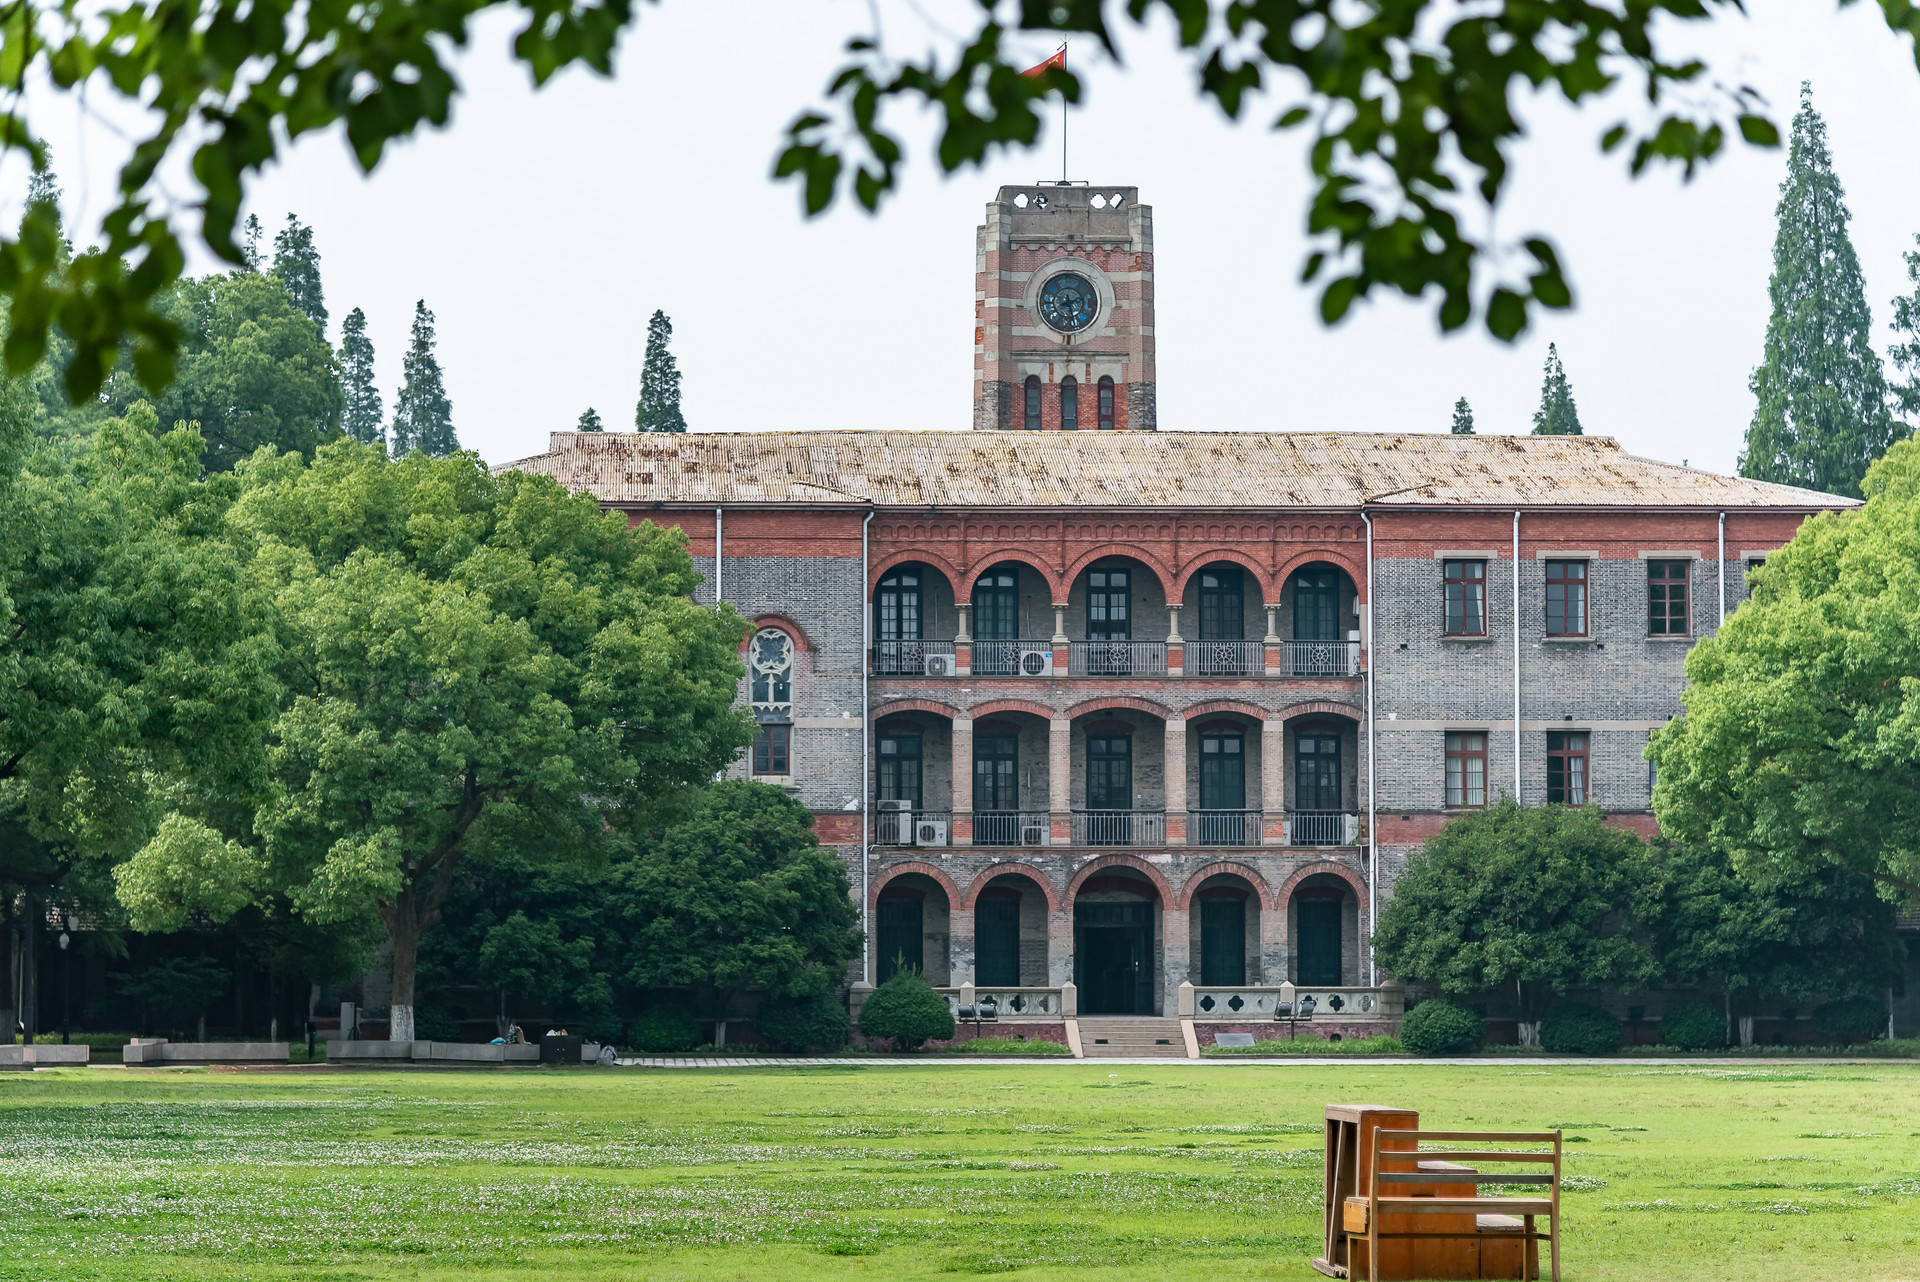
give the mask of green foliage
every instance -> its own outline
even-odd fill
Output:
[[[759,1032],[776,1050],[805,1051],[817,1048],[832,1050],[844,1047],[850,1024],[846,1006],[837,993],[823,992],[809,997],[793,999],[764,998],[754,1022]]]
[[[1461,435],[1475,435],[1474,416],[1467,400],[1464,396],[1458,399],[1454,408],[1450,434]]]
[[[276,236],[274,242],[275,254],[272,275],[281,284],[296,307],[311,319],[324,340],[328,319],[318,253],[313,240],[312,229],[301,224],[295,215],[288,213],[286,226]]]
[[[205,1013],[208,1006],[226,991],[230,979],[227,968],[204,956],[169,958],[149,963],[128,975],[115,977],[115,986],[122,994],[139,1002],[149,1014],[163,1026],[178,1025]]]
[[[1654,733],[1648,752],[1660,767],[1653,802],[1663,830],[1691,844],[1725,849],[1743,875],[1758,868],[1803,872],[1832,864],[1877,880],[1890,901],[1920,895],[1920,620],[1920,443],[1900,442],[1870,468],[1863,486],[1869,500],[1861,510],[1812,517],[1757,575],[1753,597],[1730,616],[1722,630],[1698,643],[1687,657],[1686,713]]]
[[[672,323],[662,310],[656,310],[649,321],[640,392],[635,415],[636,428],[641,431],[684,432],[688,429],[681,410],[681,377],[676,361],[669,348],[672,335]]]
[[[1540,1027],[1540,1043],[1542,1048],[1553,1053],[1595,1055],[1606,1055],[1618,1050],[1622,1041],[1622,1027],[1619,1020],[1607,1012],[1591,1005],[1570,1002],[1556,1005]]]
[[[156,834],[131,860],[113,869],[119,899],[133,928],[145,932],[172,932],[185,925],[190,913],[197,909],[216,922],[224,922],[253,901],[266,872],[257,854],[234,840],[226,840],[199,821],[174,812],[162,821]]]
[[[584,432],[604,432],[604,425],[600,417],[592,407],[588,407],[580,416],[576,425],[576,430]]]
[[[635,1049],[656,1053],[673,1053],[691,1050],[701,1044],[700,1024],[684,1008],[675,1004],[661,1004],[649,1009],[634,1021],[628,1033],[628,1040]]]
[[[455,1042],[460,1040],[462,1031],[459,1021],[440,1004],[427,1004],[417,1008],[414,1018],[414,1032],[417,1040],[444,1042]]]
[[[1010,1037],[993,1036],[969,1039],[953,1043],[947,1050],[963,1054],[1029,1056],[1069,1056],[1071,1052],[1068,1047],[1060,1043],[1038,1038],[1023,1040]]]
[[[385,446],[386,438],[382,400],[375,381],[375,351],[366,333],[366,321],[363,311],[356,306],[343,321],[340,355],[344,401],[343,429],[348,436],[361,443]]]
[[[1914,287],[1911,293],[1893,299],[1890,327],[1901,339],[1889,347],[1888,358],[1902,377],[1891,383],[1890,388],[1900,412],[1906,421],[1899,431],[1903,437],[1911,435],[1916,420],[1920,420],[1920,251],[1910,250],[1903,254],[1909,284]],[[1916,244],[1920,244],[1920,234],[1915,235]]]
[[[1583,435],[1569,382],[1554,344],[1550,343],[1544,369],[1540,406],[1533,418],[1535,435]]]
[[[734,993],[755,986],[777,999],[803,999],[837,988],[846,965],[858,955],[861,941],[844,863],[818,846],[811,811],[778,788],[745,780],[714,784],[695,799],[685,817],[642,845],[633,858],[615,868],[614,891],[629,928],[627,981],[642,989],[699,985],[714,994],[717,1011],[726,1012]]]
[[[903,968],[874,989],[861,1007],[859,1022],[860,1031],[865,1037],[892,1041],[898,1050],[916,1050],[929,1040],[948,1040],[954,1036],[955,1024],[947,999],[931,987],[916,968]]]
[[[1374,945],[1380,965],[1403,980],[1436,985],[1449,996],[1502,988],[1517,991],[1523,1022],[1535,1021],[1550,998],[1572,989],[1641,982],[1655,972],[1653,957],[1629,931],[1628,909],[1644,876],[1644,844],[1633,833],[1606,825],[1597,808],[1521,807],[1505,798],[1483,812],[1453,819],[1409,861],[1379,919]]]
[[[1408,1049],[1399,1038],[1389,1035],[1380,1035],[1334,1041],[1310,1034],[1293,1038],[1279,1037],[1256,1041],[1252,1046],[1214,1046],[1203,1048],[1202,1055],[1209,1057],[1251,1056],[1283,1057],[1316,1057],[1362,1055],[1405,1055]]]
[[[1408,1051],[1420,1056],[1454,1056],[1466,1054],[1478,1049],[1485,1037],[1484,1022],[1474,1011],[1443,998],[1431,998],[1419,1003],[1403,1017],[1398,1036]]]
[[[1887,1010],[1880,1002],[1868,997],[1853,997],[1822,1005],[1813,1011],[1812,1022],[1817,1030],[1841,1044],[1871,1040],[1885,1035],[1888,1023]]]
[[[403,384],[397,397],[391,432],[393,453],[400,457],[416,450],[438,458],[460,450],[451,415],[451,406],[436,355],[435,315],[418,299],[412,327],[409,350],[403,358]]]
[[[1659,1020],[1659,1035],[1661,1044],[1683,1050],[1697,1051],[1723,1048],[1727,1044],[1725,1015],[1703,1002],[1692,1001],[1678,1003],[1668,1008]]]
[[[1778,227],[1769,292],[1772,308],[1761,364],[1752,373],[1749,386],[1757,402],[1738,465],[1742,476],[1857,497],[1868,465],[1907,430],[1889,416],[1883,366],[1870,341],[1870,319],[1859,262],[1848,234],[1849,211],[1827,147],[1825,122],[1812,106],[1810,87],[1803,83],[1800,108],[1793,121],[1787,171],[1777,208]]]

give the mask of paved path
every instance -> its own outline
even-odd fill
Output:
[[[1157,1058],[1099,1058],[1076,1060],[1066,1056],[984,1056],[748,1057],[690,1057],[672,1056],[620,1058],[619,1067],[675,1069],[728,1069],[781,1067],[912,1067],[1084,1065],[1089,1067],[1124,1066],[1302,1067],[1349,1066],[1606,1067],[1767,1068],[1797,1066],[1920,1066],[1918,1061],[1878,1058],[1743,1057],[1687,1058],[1601,1058],[1521,1057],[1427,1058],[1371,1056],[1361,1057],[1206,1057],[1196,1060]]]

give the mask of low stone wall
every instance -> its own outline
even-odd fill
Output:
[[[365,1065],[398,1064],[471,1065],[538,1064],[540,1057],[540,1044],[466,1043],[422,1041],[398,1042],[383,1040],[343,1040],[329,1044],[327,1062]]]
[[[122,1062],[129,1065],[240,1063],[290,1063],[290,1043],[282,1042],[180,1043],[138,1039],[122,1048]]]
[[[10,1044],[0,1046],[0,1069],[28,1069],[51,1066],[81,1066],[91,1063],[91,1047],[84,1045],[38,1045]]]
[[[1302,1020],[1292,1025],[1290,1039],[1307,1039],[1330,1040],[1336,1035],[1342,1040],[1355,1040],[1383,1035],[1397,1035],[1399,1020]],[[1257,1043],[1276,1041],[1284,1045],[1290,1038],[1289,1025],[1285,1022],[1195,1022],[1194,1029],[1199,1045],[1204,1048],[1216,1045],[1215,1036],[1221,1033],[1251,1033]]]

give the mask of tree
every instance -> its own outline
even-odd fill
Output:
[[[435,316],[420,299],[416,305],[409,350],[403,359],[403,384],[396,401],[392,432],[392,451],[399,456],[417,450],[436,457],[450,454],[460,449],[451,418],[451,403],[447,396],[436,355]]]
[[[1660,769],[1653,802],[1663,830],[1678,839],[1727,851],[1738,869],[1812,870],[1831,864],[1874,879],[1893,903],[1920,897],[1920,492],[1920,442],[1902,441],[1869,468],[1862,486],[1868,499],[1861,509],[1815,516],[1756,574],[1753,596],[1687,655],[1686,714],[1654,733],[1648,752]]]
[[[1468,435],[1475,434],[1474,419],[1469,403],[1465,397],[1460,397],[1454,406],[1451,434],[1460,435]]]
[[[264,230],[256,215],[249,214],[244,223],[242,235],[243,241],[242,265],[247,271],[257,274],[262,272],[264,267],[264,258],[261,247]]]
[[[638,430],[660,432],[686,432],[686,425],[681,409],[681,378],[675,359],[669,349],[672,333],[671,321],[662,310],[655,310],[649,322],[639,399],[636,406],[635,422]]]
[[[590,407],[580,415],[575,429],[584,432],[604,432],[604,424],[594,408]]]
[[[867,1037],[892,1041],[898,1050],[918,1050],[927,1040],[950,1040],[955,1034],[954,1016],[945,998],[931,987],[918,970],[908,967],[898,971],[880,984],[867,998],[860,1011],[860,1031]]]
[[[309,317],[324,340],[329,315],[325,306],[319,254],[314,244],[312,229],[301,224],[295,215],[288,213],[286,226],[275,237],[273,275],[287,292],[296,307]]]
[[[1870,344],[1871,319],[1859,263],[1848,234],[1849,211],[1827,147],[1825,122],[1812,106],[1810,86],[1803,82],[1800,107],[1793,122],[1787,174],[1781,186],[1769,293],[1772,309],[1760,363],[1749,378],[1756,405],[1738,464],[1741,476],[1857,497],[1868,464],[1903,433],[1889,414],[1883,366]]]
[[[375,381],[374,348],[366,333],[366,320],[363,311],[356,306],[343,321],[340,355],[344,401],[343,429],[350,438],[365,444],[386,445],[383,404]]]
[[[725,1018],[737,994],[750,987],[763,988],[776,998],[806,999],[838,986],[847,965],[859,954],[861,935],[844,864],[818,846],[811,812],[779,789],[752,781],[717,783],[701,797],[688,816],[645,845],[618,874],[619,893],[629,925],[630,982],[642,987],[699,986],[712,995],[718,1045],[725,1045]]]
[[[1533,435],[1583,435],[1582,429],[1568,380],[1554,344],[1550,343],[1545,363],[1540,407],[1534,415]]]
[[[237,495],[220,532],[270,599],[281,696],[268,737],[271,787],[248,823],[220,830],[258,850],[272,886],[312,922],[380,916],[392,949],[392,1038],[411,1040],[418,951],[466,862],[591,863],[623,845],[735,757],[750,739],[751,723],[734,708],[743,624],[728,611],[703,610],[690,600],[697,578],[681,532],[627,521],[545,478],[511,471],[495,476],[472,454],[390,460],[374,448],[344,441],[322,447],[314,462],[262,452],[236,472]]]
[[[1452,997],[1510,988],[1517,1000],[1523,1045],[1536,1044],[1539,1023],[1553,999],[1573,989],[1642,982],[1654,973],[1653,957],[1631,933],[1631,907],[1642,876],[1644,845],[1633,833],[1606,825],[1597,808],[1523,807],[1506,798],[1483,812],[1451,820],[1430,843],[1411,857],[1379,919],[1374,942],[1379,963],[1402,980],[1433,985]]]
[[[617,1036],[618,1022],[612,1011],[612,995],[606,976],[594,970],[594,940],[588,936],[566,939],[552,918],[534,921],[518,910],[488,930],[478,952],[474,976],[481,984],[499,991],[501,1036],[510,1022],[508,999],[535,1000],[569,1023],[569,1011],[585,1013],[603,1027],[610,1024]]]
[[[1894,366],[1904,377],[1890,387],[1900,412],[1906,420],[1897,430],[1902,439],[1912,434],[1915,420],[1920,418],[1920,251],[1910,250],[1903,254],[1908,280],[1915,287],[1911,293],[1892,300],[1893,317],[1889,327],[1903,339],[1890,347],[1888,355]],[[1920,233],[1914,239],[1920,245]]]

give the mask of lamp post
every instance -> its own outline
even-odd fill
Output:
[[[58,945],[62,955],[63,983],[63,1002],[62,1045],[70,1045],[71,954],[69,948],[71,940],[70,931],[77,928],[77,919],[67,918],[66,925],[58,937]]]

